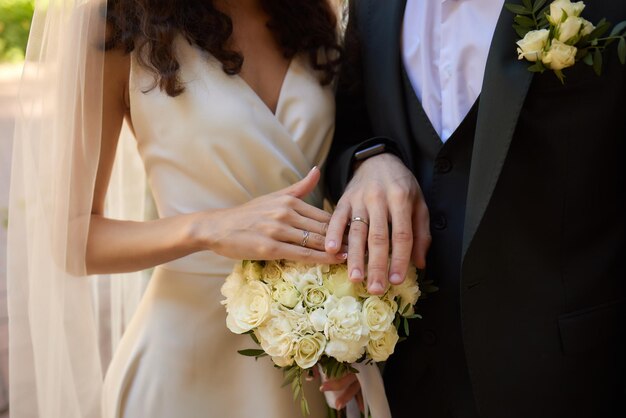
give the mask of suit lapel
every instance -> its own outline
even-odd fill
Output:
[[[365,7],[360,8],[358,20],[365,23],[362,27],[367,29],[367,33],[362,33],[363,41],[367,46],[364,50],[364,65],[366,89],[366,103],[376,103],[376,108],[369,109],[375,131],[383,133],[410,146],[413,141],[408,124],[401,64],[401,30],[406,0],[371,0],[364,2]]]
[[[527,70],[528,64],[517,60],[515,44],[516,34],[512,27],[514,15],[503,7],[495,30],[488,57],[482,89],[470,173],[466,212],[462,255],[464,257],[470,244],[483,217],[499,177],[511,143],[519,115],[532,79],[532,73]]]

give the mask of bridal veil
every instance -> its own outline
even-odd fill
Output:
[[[100,416],[100,396],[104,371],[117,342],[140,297],[146,280],[144,274],[118,275],[114,278],[87,276],[85,266],[85,252],[101,138],[106,0],[37,0],[24,68],[14,140],[9,217],[8,258],[9,328],[10,336],[10,402],[12,418],[91,418]],[[121,136],[107,201],[107,216],[126,219],[143,219],[145,212],[145,176],[131,136],[127,130]]]

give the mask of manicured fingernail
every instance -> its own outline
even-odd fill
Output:
[[[401,276],[397,273],[393,273],[390,277],[390,279],[389,279],[392,284],[400,284],[402,280]]]
[[[378,293],[383,291],[383,287],[380,283],[376,282],[375,282],[371,284],[369,288],[371,294],[372,293]]]
[[[348,259],[347,258],[347,253],[343,252],[344,253],[340,253],[336,255],[337,259],[344,260]]]
[[[356,268],[352,270],[350,277],[350,279],[355,280],[361,280],[363,277],[362,273],[358,268],[357,270]]]
[[[330,240],[327,244],[327,248],[329,249],[333,249],[337,248],[337,242],[333,240]]]

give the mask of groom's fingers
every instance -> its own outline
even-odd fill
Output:
[[[343,409],[350,401],[357,396],[361,389],[359,382],[355,381],[337,398],[336,403],[336,409],[339,410]]]
[[[390,205],[391,221],[391,238],[392,242],[391,249],[391,259],[389,271],[389,280],[391,284],[399,284],[403,282],[411,259],[413,244],[413,232],[411,212],[411,204],[407,199],[401,204],[394,204]]]
[[[422,198],[417,204],[413,216],[413,232],[414,238],[413,243],[412,258],[415,265],[418,269],[424,269],[426,266],[426,256],[432,240],[432,237],[430,231],[430,223],[429,212],[425,203]]]
[[[367,277],[368,290],[371,295],[383,295],[387,288],[389,247],[389,232],[386,202],[381,199],[374,199],[371,203],[368,209],[370,214],[369,224],[368,245],[368,252],[369,256],[368,260]],[[350,246],[352,246],[352,237],[350,237]],[[349,250],[349,257],[351,255]]]

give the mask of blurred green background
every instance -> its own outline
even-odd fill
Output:
[[[17,62],[23,60],[32,16],[34,8],[34,0],[0,0],[0,62]]]

